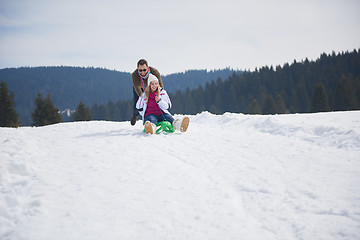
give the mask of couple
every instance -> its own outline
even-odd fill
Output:
[[[184,133],[187,130],[189,122],[189,118],[185,117],[181,119],[174,119],[168,110],[171,108],[171,102],[167,92],[162,88],[164,88],[160,74],[155,68],[149,67],[147,62],[144,58],[138,61],[137,68],[132,74],[132,77],[134,89],[134,109],[133,116],[130,123],[135,126],[139,112],[142,117],[145,130],[146,133],[153,134],[156,132],[156,123],[163,121],[167,121],[171,123],[175,130],[179,130]]]

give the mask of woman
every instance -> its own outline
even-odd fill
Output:
[[[189,122],[189,118],[185,117],[182,119],[174,119],[168,110],[171,106],[171,102],[169,97],[166,91],[159,87],[159,82],[158,78],[154,74],[150,74],[148,78],[148,85],[145,91],[139,98],[136,104],[136,108],[139,110],[141,117],[142,115],[145,131],[147,133],[152,134],[156,132],[156,125],[158,122],[165,121],[171,122],[175,130],[179,130],[184,133],[187,130]]]

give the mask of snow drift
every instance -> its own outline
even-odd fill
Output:
[[[67,123],[35,128],[23,127],[18,129],[0,128],[0,239],[185,239],[358,239],[360,233],[360,111],[327,113],[260,116],[227,113],[223,115],[213,115],[206,112],[191,117],[190,127],[186,133],[147,135],[143,133],[141,120],[134,127],[128,122],[108,122],[102,121]]]

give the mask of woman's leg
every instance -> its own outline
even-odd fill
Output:
[[[146,121],[150,121],[150,122],[155,124],[156,125],[158,121],[158,119],[156,115],[152,114],[149,114],[145,116],[143,122],[144,125]]]
[[[174,119],[170,114],[166,113],[165,113],[161,115],[160,114],[160,119],[162,116],[163,120],[161,121],[165,120],[171,123],[172,124],[174,120]]]

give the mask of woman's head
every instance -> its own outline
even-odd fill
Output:
[[[158,79],[155,75],[151,74],[150,73],[148,80],[148,87],[151,91],[152,92],[157,91],[155,90],[159,90],[159,83]]]
[[[150,74],[148,78],[148,85],[146,89],[146,97],[148,100],[151,92],[155,92],[159,94],[160,94],[159,80],[158,79],[155,75],[151,74]]]

